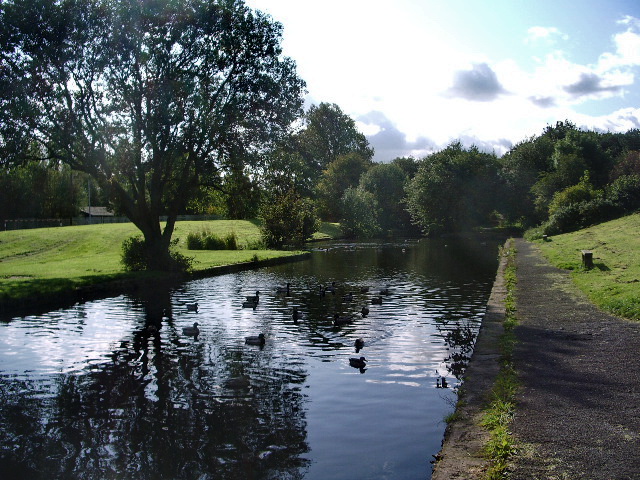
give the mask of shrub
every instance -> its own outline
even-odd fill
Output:
[[[145,239],[139,235],[137,236],[132,236],[124,240],[122,244],[122,254],[121,261],[126,271],[141,271],[148,268],[148,259],[146,250]]]
[[[352,237],[369,238],[373,237],[380,233],[380,227],[377,219],[378,215],[377,202],[373,194],[360,188],[347,188],[341,200],[342,204],[342,211],[341,226],[345,235]]]
[[[640,175],[624,175],[619,177],[607,187],[606,192],[607,198],[627,212],[631,212],[640,209]]]
[[[550,217],[560,208],[575,204],[589,201],[601,195],[601,192],[594,189],[589,180],[589,173],[586,171],[578,184],[568,187],[555,193],[548,207]]]
[[[187,235],[187,248],[191,250],[238,250],[239,248],[237,236],[234,232],[229,233],[223,238],[205,231],[198,233],[192,232]]]
[[[203,250],[222,250],[226,249],[224,240],[217,236],[212,234],[203,235]]]
[[[264,203],[261,208],[262,224],[261,228],[263,240],[268,247],[279,248],[287,244],[299,245],[312,236],[318,230],[319,222],[313,202],[307,198],[303,198],[291,190],[283,195],[277,196],[271,201]]]
[[[195,232],[191,232],[187,235],[187,239],[186,243],[189,250],[204,250],[203,239],[203,235]]]
[[[122,254],[121,261],[126,271],[141,271],[149,269],[151,264],[145,240],[142,236],[138,235],[125,239],[122,244]],[[186,272],[192,270],[194,259],[189,257],[171,249],[177,245],[179,239],[175,239],[171,241],[169,249],[169,261],[167,266],[170,271]]]
[[[624,213],[622,209],[609,199],[600,197],[590,201],[572,204],[559,208],[549,219],[546,223],[543,228],[544,233],[548,235],[555,235],[578,230],[594,224],[601,223],[616,218]]]

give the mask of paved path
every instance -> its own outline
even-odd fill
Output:
[[[523,386],[520,393],[512,430],[520,450],[514,461],[510,478],[516,480],[551,479],[611,480],[640,479],[640,322],[629,322],[599,311],[574,287],[567,273],[550,266],[533,245],[517,239],[517,300],[519,324],[515,331],[519,341],[515,351],[515,361]]]

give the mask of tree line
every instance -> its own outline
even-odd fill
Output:
[[[185,0],[140,2],[136,0],[8,0],[0,3],[0,188],[3,195],[1,217],[66,217],[78,210],[88,196],[84,186],[92,181],[92,198],[128,218],[141,230],[148,268],[173,269],[178,263],[169,250],[178,214],[215,214],[229,218],[261,218],[266,240],[274,247],[303,241],[317,229],[319,220],[340,222],[345,234],[361,238],[397,233],[443,233],[496,224],[543,225],[551,233],[638,208],[638,189],[640,137],[638,129],[621,134],[584,131],[567,121],[546,128],[541,135],[522,141],[501,157],[456,142],[421,159],[397,158],[387,163],[373,163],[373,150],[352,119],[335,104],[324,103],[302,110],[305,82],[297,75],[294,61],[281,55],[282,26],[267,15],[247,7],[242,0]],[[162,215],[168,219],[162,226],[157,219]]]

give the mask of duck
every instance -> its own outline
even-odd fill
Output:
[[[242,303],[242,308],[251,308],[255,310],[257,307],[258,303],[254,301],[246,301]]]
[[[368,293],[370,288],[369,286],[363,286],[361,287],[360,288],[360,292],[363,293]]]
[[[246,296],[246,302],[250,302],[257,303],[259,302],[260,291],[256,291],[255,294],[256,295]]]
[[[284,294],[287,296],[291,295],[290,294],[290,283],[287,283],[285,287],[280,286],[276,287],[276,293],[280,294]]]
[[[343,296],[342,299],[345,302],[351,302],[353,299],[353,293],[350,292]]]
[[[326,288],[326,291],[331,292],[329,293],[335,294],[336,288],[336,283],[337,282],[333,281],[330,286]]]
[[[361,310],[361,313],[363,317],[366,317],[368,315],[370,311],[368,307],[367,306],[363,306]]]
[[[245,343],[251,345],[257,345],[261,346],[265,344],[265,337],[263,333],[261,333],[257,336],[251,336],[245,337]]]
[[[362,369],[366,367],[366,359],[365,357],[361,357],[357,358],[358,357],[351,357],[353,358],[349,358],[349,363],[351,367],[358,368]]]
[[[381,305],[382,303],[382,299],[379,295],[378,297],[373,297],[371,301],[372,304],[377,305]]]
[[[359,338],[355,340],[354,345],[357,354],[362,348],[364,348],[365,343],[363,339],[361,338]]]
[[[198,303],[196,302],[197,303],[186,304],[187,311],[191,311],[196,312],[198,311]]]
[[[183,334],[187,336],[191,336],[196,337],[198,336],[200,332],[198,327],[199,323],[195,322],[192,327],[184,327],[183,330]]]
[[[386,288],[382,288],[379,292],[379,295],[389,295],[390,291],[388,287],[384,287]]]
[[[293,309],[292,318],[295,323],[299,320],[300,316],[299,312],[297,308],[295,308]]]
[[[344,325],[349,324],[353,322],[353,317],[351,316],[340,316],[337,312],[334,316],[334,326]]]

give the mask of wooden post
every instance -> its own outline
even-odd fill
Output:
[[[582,255],[582,264],[585,269],[589,269],[593,268],[593,252],[588,250],[583,250],[581,251]]]

